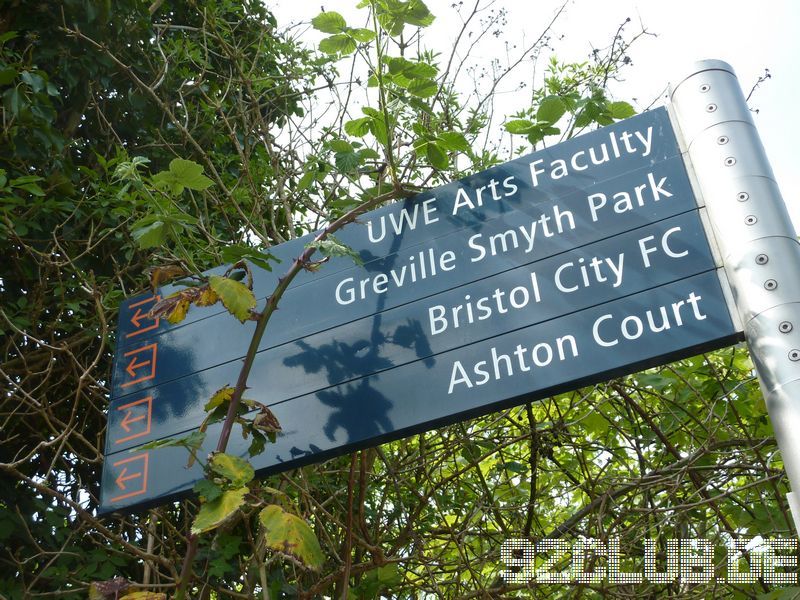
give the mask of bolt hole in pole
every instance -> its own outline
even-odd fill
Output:
[[[789,352],[788,356],[791,361],[796,361],[800,360],[800,350],[796,349],[793,349]]]
[[[792,331],[793,327],[792,323],[788,321],[784,321],[779,324],[779,331],[784,334],[788,333]]]
[[[747,215],[744,221],[746,225],[751,226],[757,223],[758,221],[757,217],[754,215]]]
[[[748,200],[750,195],[746,192],[741,192],[737,194],[737,200],[740,202],[744,202]]]
[[[706,111],[710,113],[713,112],[715,112],[717,109],[717,105],[713,103],[711,103],[706,106]]]
[[[729,166],[728,167],[732,166],[736,164],[736,159],[733,157],[727,157],[724,162],[725,166]]]
[[[777,281],[773,279],[768,279],[764,284],[764,288],[767,290],[771,291],[777,289],[778,285]]]
[[[767,255],[765,254],[760,254],[756,256],[755,262],[759,265],[764,265],[768,263],[769,259]]]
[[[729,138],[730,137],[722,135],[724,136],[720,136],[717,138],[717,142],[720,146],[721,145],[727,144],[729,142]]]
[[[711,88],[711,86],[709,84],[705,83],[700,86],[700,92],[704,93],[708,92]]]

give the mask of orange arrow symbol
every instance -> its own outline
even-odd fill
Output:
[[[116,440],[114,444],[119,444],[150,434],[152,404],[153,396],[149,395],[133,402],[117,407],[117,411],[125,414],[120,422],[120,426],[126,433],[130,434]],[[132,424],[140,421],[144,422],[137,427],[132,427]],[[132,428],[135,433],[130,433]]]
[[[123,419],[120,423],[125,432],[129,433],[131,429],[130,425],[135,422],[144,420],[147,416],[147,414],[140,414],[139,416],[133,417],[134,412],[132,409],[128,409]]]
[[[147,313],[143,312],[141,308],[137,308],[136,312],[134,314],[130,319],[131,322],[137,329],[141,327],[140,321],[146,318]]]
[[[142,472],[136,472],[130,475],[127,475],[127,467],[123,467],[122,471],[115,481],[116,485],[122,490],[126,490],[125,482],[131,480],[136,479],[142,476]]]
[[[145,305],[156,305],[161,298],[159,294],[146,298],[130,305],[129,309],[136,309],[135,313],[129,318],[130,323],[135,327],[135,331],[126,334],[126,339],[158,328],[160,322],[159,318],[152,319],[152,323],[148,325],[141,321],[151,320],[148,316],[148,306],[143,310],[141,307]]]
[[[136,377],[136,369],[150,365],[152,361],[148,360],[140,362],[137,362],[137,358],[134,356],[130,363],[126,368],[126,372],[132,377]]]
[[[125,367],[125,371],[131,379],[120,386],[123,388],[144,381],[155,378],[156,369],[157,344],[153,343],[130,351],[123,354],[124,358],[130,357],[130,363]],[[136,356],[141,353],[146,353],[146,360],[141,360]],[[137,374],[137,370],[141,370],[148,366],[149,369],[144,370],[143,374]]]
[[[146,493],[148,481],[148,472],[149,454],[145,452],[140,454],[122,459],[113,463],[112,466],[116,469],[121,467],[121,472],[114,480],[116,487],[123,493],[110,499],[109,502],[117,502],[121,500]],[[139,480],[137,484],[126,486],[126,482],[130,482],[134,480]],[[128,471],[127,464],[131,464],[131,472]],[[133,461],[138,464],[132,465]]]

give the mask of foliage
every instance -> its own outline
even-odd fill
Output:
[[[492,89],[527,56],[549,56],[545,34],[496,75],[486,94],[457,94],[461,64],[423,50],[422,37],[435,17],[421,0],[362,0],[368,28],[354,27],[339,13],[324,11],[311,24],[325,36],[314,50],[282,33],[262,2],[102,2],[67,0],[20,8],[19,1],[0,8],[0,91],[3,117],[0,143],[0,314],[2,318],[0,480],[0,597],[11,600],[50,594],[64,597],[162,598],[176,589],[186,549],[200,532],[190,597],[427,597],[448,598],[536,596],[742,596],[771,592],[772,586],[739,584],[537,585],[535,591],[503,580],[500,549],[505,538],[619,538],[631,569],[641,571],[644,540],[704,536],[721,548],[728,537],[790,536],[785,477],[746,350],[733,348],[500,412],[258,481],[245,460],[223,453],[197,455],[209,425],[225,419],[234,395],[230,386],[209,397],[203,431],[154,444],[181,446],[206,469],[193,498],[130,515],[97,515],[99,484],[118,307],[123,298],[181,276],[186,284],[152,310],[177,324],[194,308],[221,302],[240,321],[262,318],[252,291],[252,268],[275,269],[269,246],[320,228],[386,194],[400,197],[491,166],[521,152],[633,114],[633,106],[615,98],[608,87],[626,63],[626,47],[641,34],[616,33],[609,48],[578,62],[549,60],[544,79],[497,134],[492,129]],[[233,417],[251,441],[251,454],[267,451],[281,426],[266,406],[244,398]],[[331,236],[309,245],[324,261],[302,261],[299,268],[323,270],[325,256],[357,256]],[[487,12],[478,33],[498,27],[503,12]],[[477,9],[462,13],[465,33],[483,14]],[[234,264],[226,273],[199,274],[222,263]],[[336,109],[320,116],[317,108],[327,102]]]

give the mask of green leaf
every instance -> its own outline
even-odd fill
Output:
[[[174,177],[177,182],[190,189],[198,191],[202,191],[210,186],[212,182],[209,178],[203,175],[203,167],[194,161],[176,158],[170,162],[169,171]]]
[[[358,42],[363,43],[367,43],[375,38],[375,34],[373,30],[362,28],[349,29],[348,33]]]
[[[35,93],[37,93],[44,89],[45,85],[44,81],[42,77],[34,73],[27,71],[23,71],[21,74],[21,78],[23,82],[27,84]]]
[[[163,221],[157,220],[143,226],[138,226],[135,223],[132,227],[132,235],[140,248],[144,249],[162,246],[166,240],[167,234],[167,228]]]
[[[353,38],[346,34],[338,34],[322,39],[319,45],[319,49],[326,54],[337,54],[348,55],[355,51],[356,47],[356,42]]]
[[[166,447],[171,447],[178,446],[187,448],[195,451],[201,448],[206,436],[205,432],[195,431],[185,437],[177,438],[169,438],[151,441],[133,450],[136,451],[143,449],[156,449]]]
[[[426,155],[430,164],[437,169],[442,170],[448,169],[449,164],[449,160],[445,152],[438,143],[431,142],[427,144],[426,151]]]
[[[306,190],[316,178],[316,171],[306,171],[303,175],[299,180],[297,184],[296,189],[298,192]]]
[[[509,133],[514,134],[528,134],[535,127],[534,123],[529,120],[525,119],[515,119],[505,123],[505,128]]]
[[[353,152],[353,146],[348,142],[344,140],[339,139],[335,139],[328,142],[328,145],[336,152]]]
[[[45,195],[44,191],[37,184],[33,183],[25,183],[17,186],[16,187],[25,191],[29,193],[34,196],[40,197],[44,197]]]
[[[411,63],[409,67],[404,70],[402,74],[406,77],[411,79],[426,78],[433,78],[437,73],[437,67],[421,62],[416,63]]]
[[[344,124],[344,129],[347,134],[356,137],[362,137],[370,132],[372,119],[368,117],[361,118],[349,121]]]
[[[629,118],[635,115],[636,113],[635,109],[628,103],[623,101],[611,102],[608,107],[611,117],[617,120]]]
[[[391,57],[386,60],[389,72],[392,76],[401,76],[410,79],[429,79],[433,77],[437,74],[437,68],[429,64],[422,62],[412,62],[403,57]]]
[[[235,263],[244,259],[267,271],[271,271],[272,267],[271,262],[281,263],[281,260],[271,254],[243,244],[229,245],[222,249],[220,253],[224,261],[230,263]]]
[[[429,25],[434,21],[434,17],[430,12],[425,4],[420,0],[409,0],[406,2],[399,0],[393,0],[390,2],[379,2],[376,6],[378,21],[382,28],[388,33],[393,36],[397,36],[401,34],[406,24],[415,25],[421,27],[425,27]]]
[[[9,108],[15,117],[20,113],[21,96],[17,87],[13,87],[6,91],[4,95],[7,99]]]
[[[357,153],[362,160],[367,159],[376,159],[380,158],[380,154],[372,148],[363,148]]]
[[[334,157],[334,161],[337,168],[340,172],[345,173],[353,172],[357,169],[361,161],[360,155],[351,151],[349,152],[337,152]]]
[[[210,502],[215,500],[222,494],[223,490],[217,485],[207,479],[201,479],[195,483],[193,490],[200,498],[201,502]]]
[[[256,300],[251,290],[245,285],[230,278],[213,275],[209,279],[209,285],[218,295],[226,309],[243,323],[250,318],[250,310],[256,306]]]
[[[267,438],[264,434],[254,429],[250,432],[252,436],[250,445],[248,448],[248,453],[251,457],[259,455],[263,452],[266,444]],[[274,433],[272,442],[274,442]]]
[[[212,181],[207,177],[202,174],[203,167],[193,161],[177,158],[170,161],[169,170],[159,172],[153,176],[153,182],[158,186],[163,187],[167,187],[173,195],[180,195],[185,188],[199,191],[205,189],[211,185]]]
[[[299,517],[283,510],[279,505],[269,505],[260,512],[259,519],[264,529],[266,545],[274,551],[298,560],[307,567],[318,572],[324,563],[324,556],[318,541],[309,525]]]
[[[336,34],[344,31],[347,27],[345,19],[338,12],[331,11],[321,13],[312,19],[311,23],[314,28],[324,33]]]
[[[224,491],[218,498],[202,505],[192,525],[191,532],[195,534],[199,534],[216,528],[229,518],[244,504],[245,496],[250,490],[246,487]]]
[[[317,249],[323,256],[330,257],[350,257],[359,266],[363,265],[360,255],[349,247],[343,244],[333,236],[329,235],[326,239],[317,241],[310,242],[306,247]]]
[[[16,69],[12,68],[6,68],[0,70],[0,85],[4,86],[10,84],[16,77],[17,73]]]
[[[537,121],[549,124],[554,124],[563,116],[566,111],[566,104],[557,96],[548,96],[542,100],[536,113]]]
[[[408,92],[415,96],[423,98],[433,96],[438,91],[438,85],[433,79],[414,79],[408,86]]]
[[[409,0],[406,5],[405,18],[407,23],[421,27],[426,27],[432,24],[435,19],[434,15],[429,10],[422,0]]]
[[[254,478],[254,470],[251,464],[240,457],[220,452],[213,454],[209,460],[209,466],[211,470],[227,479],[236,487],[240,487],[246,484]]]
[[[444,148],[449,151],[457,151],[466,152],[470,149],[470,145],[464,135],[458,132],[442,132],[437,137],[438,143]]]

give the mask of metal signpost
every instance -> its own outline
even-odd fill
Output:
[[[700,61],[672,86],[671,95],[673,116],[683,137],[681,144],[694,170],[697,186],[707,207],[713,230],[735,298],[735,307],[744,325],[744,332],[756,369],[790,484],[795,491],[788,498],[796,529],[800,533],[800,502],[795,494],[800,488],[800,279],[800,246],[741,89],[731,66],[721,60]]]
[[[318,273],[301,273],[287,291],[260,347],[249,382],[248,396],[271,407],[284,431],[251,461],[259,474],[269,474],[597,382],[729,344],[741,339],[741,330],[730,317],[728,285],[709,244],[682,153],[666,109],[657,109],[372,212],[342,230],[338,237],[362,256],[363,267],[346,258],[333,259]],[[159,296],[134,298],[121,309],[103,477],[101,511],[132,510],[184,496],[203,474],[198,464],[189,469],[184,448],[141,449],[146,442],[188,434],[198,428],[205,416],[203,406],[217,389],[235,382],[254,324],[240,325],[218,306],[192,310],[177,327],[145,316]],[[288,265],[312,238],[307,236],[270,249]],[[278,275],[254,268],[256,297],[265,298],[276,285]],[[246,456],[249,443],[234,431],[227,452]],[[212,449],[220,425],[210,427],[203,455]],[[684,127],[680,112],[678,120],[692,152],[691,127]]]

